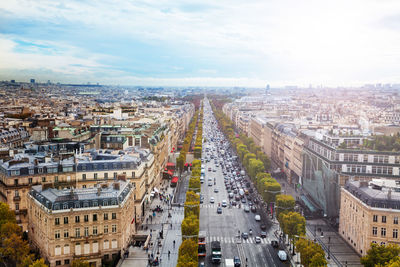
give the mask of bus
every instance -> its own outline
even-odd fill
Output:
[[[198,238],[198,257],[205,257],[206,255],[206,231],[199,231]]]

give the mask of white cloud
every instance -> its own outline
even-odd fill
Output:
[[[139,1],[127,1],[123,0],[90,2],[74,1],[67,1],[61,5],[55,1],[18,1],[8,0],[0,5],[0,9],[18,18],[64,25],[81,25],[84,30],[89,29],[105,38],[124,37],[134,43],[136,39],[151,44],[164,43],[176,48],[193,52],[191,58],[195,64],[197,60],[215,61],[215,65],[222,66],[248,62],[242,68],[252,71],[243,72],[247,78],[238,78],[239,82],[260,83],[307,83],[339,84],[363,81],[399,82],[400,64],[400,38],[396,30],[381,23],[388,17],[396,20],[396,14],[400,14],[400,1],[359,0],[347,1],[343,0],[331,1],[314,0],[306,1],[284,0],[234,1],[230,0],[214,1],[172,1],[163,0]],[[66,52],[61,52],[55,55],[40,53],[23,54],[15,52],[15,43],[9,40],[0,39],[0,58],[6,60],[1,63],[0,69],[13,68],[18,69],[45,68],[61,74],[76,75],[84,74],[96,78],[96,68],[102,69],[108,67],[101,61],[107,56],[97,54],[85,48],[83,52],[76,47],[69,47]],[[169,79],[157,79],[147,78],[149,82],[196,82],[203,83],[205,79],[209,82],[229,82],[224,78],[175,78]],[[97,77],[106,80],[123,79],[134,82],[143,78],[132,79],[127,73],[112,71],[115,76],[109,78]],[[224,71],[214,67],[209,74],[217,74]],[[200,68],[199,73],[207,74],[207,70]],[[228,78],[231,83],[235,83],[235,78]],[[233,73],[224,77],[237,76]]]

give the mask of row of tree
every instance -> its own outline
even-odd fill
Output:
[[[306,255],[308,251],[317,249],[319,245],[311,241],[304,238],[306,222],[305,218],[299,213],[294,211],[295,205],[295,199],[290,195],[285,195],[281,194],[281,186],[267,171],[271,168],[271,163],[267,155],[264,154],[261,147],[257,146],[251,138],[241,134],[235,135],[235,129],[234,125],[230,120],[221,110],[217,110],[212,101],[211,106],[221,129],[232,145],[253,183],[265,202],[269,204],[275,203],[276,215],[283,233],[288,236],[292,243],[299,242],[298,250]],[[326,266],[325,253],[320,246],[318,252],[314,254],[318,256],[310,258],[302,256],[302,264],[305,266]],[[307,240],[307,246],[302,244],[303,240]]]
[[[200,207],[200,198],[201,184],[200,180],[201,172],[201,161],[197,158],[201,158],[202,142],[203,111],[203,107],[200,108],[199,120],[197,124],[197,132],[195,146],[195,159],[192,163],[192,172],[189,181],[189,188],[187,192],[184,207],[184,218],[181,225],[182,242],[179,248],[178,260],[177,267],[198,267],[198,242]]]

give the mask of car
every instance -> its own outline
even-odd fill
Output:
[[[219,192],[218,188],[214,188],[214,192],[217,193]]]
[[[285,251],[283,250],[279,250],[277,254],[280,260],[282,261],[286,261],[287,259],[287,255]]]
[[[246,212],[250,212],[250,208],[248,206],[244,206],[244,211]]]
[[[213,169],[210,167],[209,166],[208,171],[211,171]]]
[[[208,180],[209,182],[213,180],[212,177],[208,177]]]
[[[254,214],[257,210],[255,206],[251,206],[251,210]]]
[[[246,203],[246,199],[244,198],[242,198],[241,201],[242,203]]]
[[[204,267],[205,265],[205,263],[203,262],[199,262],[198,267]]]
[[[222,200],[222,202],[221,206],[223,207],[227,207],[227,201],[226,200]]]
[[[241,266],[241,262],[239,257],[237,256],[235,256],[234,259],[234,267],[240,267]]]
[[[274,240],[271,241],[271,246],[274,248],[278,248],[279,246],[279,245],[278,241]]]
[[[248,233],[246,232],[242,232],[241,237],[244,239],[248,239]]]
[[[235,201],[233,201],[231,202],[232,206],[236,206],[237,204],[237,202]]]
[[[200,203],[201,205],[204,201],[204,199],[202,198],[200,198]]]
[[[261,221],[261,219],[260,215],[256,214],[258,215],[255,215],[255,220],[257,221]]]
[[[214,197],[211,197],[210,199],[210,203],[214,203],[215,201]]]
[[[266,228],[267,228],[265,224],[261,224],[260,227],[261,230],[266,230]]]
[[[262,239],[263,238],[266,238],[267,237],[267,233],[265,231],[261,231],[260,235]]]
[[[216,172],[216,169],[213,169],[213,172]]]
[[[217,208],[217,213],[220,214],[222,214],[222,208],[220,207]]]
[[[212,186],[213,184],[214,183],[210,182],[209,181],[208,186]]]
[[[230,197],[228,198],[233,198],[234,196],[234,195],[231,191],[228,196]]]
[[[236,195],[235,198],[236,201],[240,201],[240,196]]]
[[[261,239],[260,236],[256,236],[255,239],[255,243],[261,243]]]

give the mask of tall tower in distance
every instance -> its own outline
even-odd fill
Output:
[[[30,79],[30,83],[33,84],[35,83],[35,79]]]
[[[270,92],[270,85],[268,84],[266,86],[265,93],[267,96]]]

